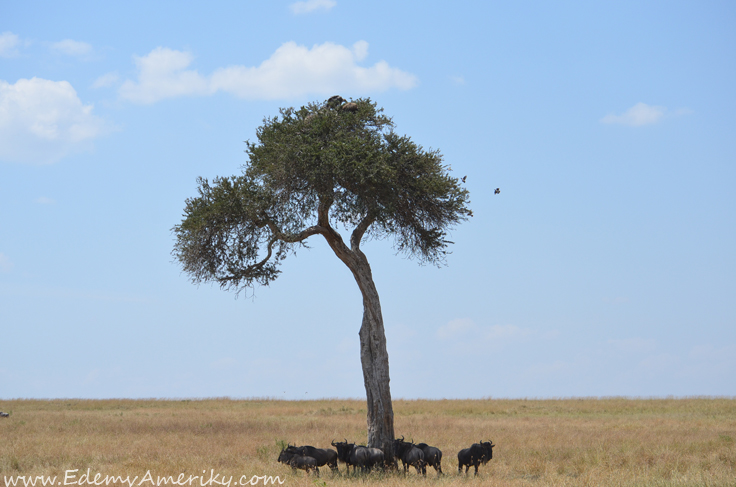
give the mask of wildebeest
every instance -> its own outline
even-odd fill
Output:
[[[353,443],[348,443],[346,438],[346,441],[337,443],[333,440],[331,444],[336,447],[338,459],[342,461],[346,464],[347,473],[352,464],[354,473],[359,466],[363,472],[370,471],[374,466],[379,465],[383,469],[384,461],[384,455],[383,451],[377,448],[371,448],[364,446],[356,445]]]
[[[481,441],[481,442],[473,444],[470,448],[464,449],[458,452],[458,473],[462,473],[462,467],[465,466],[465,473],[467,473],[471,465],[475,467],[475,475],[477,475],[479,465],[487,463],[492,457],[492,449],[494,445],[491,441],[485,442]]]
[[[309,474],[312,470],[316,472],[317,476],[319,476],[319,470],[317,466],[317,462],[315,458],[290,452],[288,448],[281,451],[277,461],[285,464],[291,466],[293,470],[300,469],[304,470]]]
[[[442,474],[441,464],[442,456],[442,451],[435,447],[429,446],[425,443],[420,443],[415,445],[415,446],[423,451],[425,463],[435,468],[438,473],[438,476]]]
[[[287,446],[286,451],[294,454],[311,457],[315,459],[318,467],[321,466],[328,465],[333,472],[338,471],[337,462],[338,456],[336,451],[331,449],[322,449],[307,445],[298,447],[296,446]]]
[[[297,455],[293,455],[288,464],[294,469],[300,469],[304,470],[308,475],[311,471],[315,471],[317,476],[319,476],[319,470],[316,464],[316,461],[313,457]]]
[[[418,474],[421,473],[426,476],[426,471],[425,456],[423,451],[411,442],[405,442],[402,435],[402,439],[394,439],[394,453],[396,457],[401,460],[404,468],[404,473],[406,473],[410,466],[414,466]]]

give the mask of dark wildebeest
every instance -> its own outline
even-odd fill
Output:
[[[382,469],[384,465],[384,453],[379,449],[356,445],[346,441],[337,443],[333,440],[331,444],[336,447],[338,459],[346,464],[346,470],[348,474],[352,464],[354,473],[359,466],[364,473],[370,471],[374,466],[379,465]]]
[[[316,460],[318,468],[320,466],[328,465],[333,472],[338,471],[337,462],[338,457],[336,451],[331,449],[321,449],[306,445],[301,447],[292,446],[288,446],[286,450],[287,452],[299,455],[312,457]]]
[[[467,473],[471,465],[475,467],[475,475],[477,475],[479,465],[487,463],[492,457],[492,449],[494,445],[491,441],[485,442],[481,441],[480,443],[475,443],[469,448],[461,450],[458,454],[458,473],[462,473],[462,467],[465,466],[465,473]]]
[[[308,475],[311,471],[315,471],[317,476],[319,476],[319,470],[316,464],[316,460],[312,457],[299,455],[293,455],[288,464],[294,469],[303,469]]]
[[[410,466],[414,466],[418,474],[421,473],[426,476],[426,471],[425,456],[423,451],[411,442],[405,442],[403,438],[394,440],[394,453],[396,457],[402,461],[405,475]]]
[[[277,460],[279,463],[283,463],[288,465],[290,460],[296,454],[288,452],[286,448],[282,448],[282,449],[279,456]]]
[[[304,470],[309,474],[313,469],[316,473],[319,477],[319,470],[317,466],[317,462],[313,457],[302,455],[287,451],[289,449],[282,449],[277,461],[285,464],[291,466],[293,470],[300,469]]]
[[[438,473],[438,476],[442,474],[441,464],[442,456],[442,451],[435,447],[429,446],[425,443],[420,443],[415,445],[417,448],[421,449],[424,453],[424,458],[426,465],[429,465],[435,468]]]

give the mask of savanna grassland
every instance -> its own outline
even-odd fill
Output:
[[[267,400],[0,400],[0,410],[12,413],[9,418],[0,418],[0,483],[10,476],[57,476],[57,485],[63,483],[66,470],[77,469],[75,482],[84,474],[143,478],[148,470],[153,478],[184,474],[184,479],[200,475],[190,485],[205,485],[214,473],[236,485],[239,479],[266,475],[279,476],[285,485],[397,485],[586,486],[736,486],[736,399],[720,398],[656,399],[611,399],[394,401],[396,434],[441,448],[445,475],[438,479],[432,468],[424,479],[412,472],[408,475],[374,473],[365,477],[333,476],[327,467],[321,468],[321,478],[310,478],[275,461],[284,443],[328,447],[333,439],[365,442],[366,421],[365,402],[354,400],[283,401]],[[480,469],[479,477],[457,475],[457,451],[483,439],[495,442],[494,458]]]

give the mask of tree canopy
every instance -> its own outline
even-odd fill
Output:
[[[362,366],[367,399],[368,445],[381,448],[392,459],[394,433],[387,347],[380,301],[368,261],[360,246],[364,238],[392,238],[398,251],[424,262],[443,263],[449,243],[445,238],[448,229],[472,215],[468,207],[468,193],[457,179],[450,176],[438,151],[426,151],[407,137],[395,134],[391,120],[369,99],[360,99],[347,103],[337,95],[324,102],[313,103],[299,109],[281,109],[278,117],[266,118],[256,132],[257,142],[247,142],[248,162],[239,176],[199,179],[198,197],[187,199],[183,221],[174,228],[177,238],[173,253],[194,282],[213,281],[228,289],[240,290],[257,284],[266,285],[279,275],[279,263],[313,235],[321,235],[351,271],[362,293],[364,312],[359,334]],[[336,229],[341,227],[352,231],[348,246]]]
[[[358,99],[348,104],[338,96],[326,101],[298,108],[281,108],[279,116],[265,118],[256,133],[257,142],[246,141],[249,160],[241,175],[215,178],[211,183],[205,178],[198,178],[198,197],[187,199],[182,222],[174,227],[176,238],[173,254],[195,283],[214,281],[224,288],[238,290],[258,284],[266,285],[278,276],[280,262],[312,235],[322,235],[329,240],[339,238],[336,227],[351,229],[350,248],[358,253],[363,238],[392,238],[398,251],[423,263],[441,264],[444,260],[451,242],[445,240],[448,230],[470,216],[468,193],[457,178],[450,176],[439,151],[423,149],[408,137],[395,134],[393,121],[369,99]]]

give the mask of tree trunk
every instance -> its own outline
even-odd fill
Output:
[[[362,324],[359,332],[360,342],[360,353],[367,399],[367,406],[368,446],[379,448],[383,450],[387,460],[393,458],[393,445],[394,435],[393,412],[390,389],[389,365],[385,334],[379,297],[373,281],[371,270],[364,255],[361,255],[363,261],[357,270],[352,270],[362,292],[364,309]]]
[[[362,293],[364,309],[362,324],[359,332],[361,361],[367,400],[368,447],[381,448],[387,461],[393,460],[393,445],[394,435],[393,412],[390,390],[389,365],[385,334],[379,297],[374,283],[370,266],[365,255],[358,247],[359,239],[353,245],[353,249],[348,248],[336,232],[330,232],[327,241],[335,253],[351,271]]]

